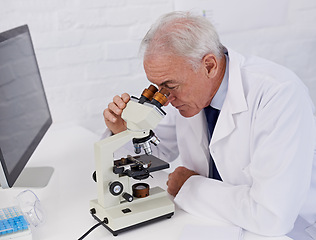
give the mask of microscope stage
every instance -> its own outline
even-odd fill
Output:
[[[152,155],[148,155],[144,154],[145,155],[134,156],[133,158],[146,164],[151,164],[149,168],[148,169],[149,172],[153,172],[169,168],[169,163],[166,162]],[[114,161],[114,165],[117,167],[122,166],[121,162],[123,161],[120,159]],[[128,162],[128,159],[127,160]]]

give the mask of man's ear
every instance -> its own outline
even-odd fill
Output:
[[[204,56],[202,60],[202,63],[205,70],[205,73],[208,77],[212,77],[211,78],[215,76],[218,70],[218,63],[216,57],[212,54],[208,54]]]

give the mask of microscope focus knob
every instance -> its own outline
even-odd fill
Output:
[[[120,195],[123,191],[123,187],[122,183],[121,183],[117,181],[113,181],[115,182],[111,182],[109,186],[109,190],[112,195],[116,196]]]
[[[125,191],[122,195],[123,198],[129,202],[132,202],[133,200],[133,196],[126,192]]]

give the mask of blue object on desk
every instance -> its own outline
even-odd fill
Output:
[[[20,232],[29,229],[29,225],[25,218],[24,217],[22,211],[17,207],[10,207],[6,208],[0,209],[0,237],[4,235]]]

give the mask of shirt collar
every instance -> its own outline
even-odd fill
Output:
[[[229,69],[228,67],[229,63],[229,58],[227,54],[225,54],[226,61],[226,65],[225,72],[223,79],[220,86],[212,100],[210,106],[211,104],[211,107],[221,110],[222,107],[225,99],[226,97],[228,87]]]

